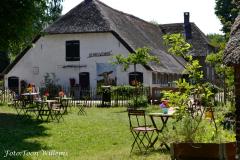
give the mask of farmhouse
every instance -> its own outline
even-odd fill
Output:
[[[14,62],[7,67],[4,72],[5,87],[11,88],[20,91],[20,82],[23,80],[28,83],[34,83],[38,86],[43,86],[45,82],[44,77],[48,74],[53,75],[57,82],[63,86],[68,86],[72,85],[84,88],[96,87],[101,84],[107,82],[112,85],[130,84],[136,74],[138,80],[142,82],[145,86],[149,86],[153,88],[159,87],[168,86],[175,80],[182,76],[185,62],[181,57],[174,56],[167,53],[167,48],[164,46],[162,36],[166,33],[170,32],[168,25],[158,25],[150,23],[131,15],[116,10],[97,0],[85,0],[60,18],[44,30],[42,35],[34,39],[32,46],[27,48],[16,58]],[[145,66],[137,65],[137,73],[133,73],[133,69],[132,65],[126,72],[123,72],[120,66],[112,65],[111,60],[112,56],[118,54],[122,54],[126,56],[141,47],[147,47],[151,48],[151,54],[157,56],[160,60],[160,64],[150,63]],[[198,28],[193,34],[193,42],[198,31],[208,45],[209,44],[204,34]],[[207,47],[205,54],[209,53]],[[193,23],[189,24],[196,27]],[[184,27],[184,24],[179,27]],[[183,30],[182,32],[188,33]]]

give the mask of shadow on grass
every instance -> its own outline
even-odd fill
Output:
[[[46,130],[46,128],[40,125],[41,123],[36,121],[32,119],[22,120],[19,117],[18,119],[16,114],[4,113],[0,113],[0,159],[13,160],[23,160],[25,156],[26,158],[28,153],[33,155],[31,156],[35,156],[32,154],[37,154],[43,150],[47,149],[47,148],[43,146],[37,141],[38,137],[49,136],[43,132],[47,131]],[[32,138],[35,138],[35,140],[28,140]]]

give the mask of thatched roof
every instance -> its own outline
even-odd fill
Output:
[[[166,49],[163,43],[162,37],[164,34],[159,26],[145,21],[134,16],[114,9],[101,2],[97,0],[85,0],[67,13],[61,17],[43,31],[46,34],[65,34],[88,33],[111,32],[130,52],[134,52],[137,48],[144,47],[148,47],[152,49],[151,54],[157,56],[160,60],[160,64],[156,64],[152,63],[144,67],[157,72],[166,73],[182,74],[186,61],[180,57],[178,57],[168,54]],[[31,47],[27,47],[22,53],[18,55],[16,59],[5,69],[4,74],[7,74],[15,65],[28,51]],[[39,37],[32,42],[34,43]]]
[[[193,56],[206,56],[208,52],[209,49],[210,51],[214,50],[214,47],[210,45],[210,43],[208,39],[204,33],[197,27],[195,23],[190,23],[192,32],[192,38],[188,39],[187,38],[187,42],[191,44],[192,45],[192,49],[190,51]],[[184,35],[185,33],[184,27],[184,23],[175,23],[171,24],[161,24],[160,27],[161,28],[163,33],[166,34],[173,34],[180,33]]]
[[[134,16],[122,12],[114,9],[101,2],[97,0],[85,0],[66,14],[58,19],[58,20],[44,30],[45,33],[50,34],[64,34],[100,32],[112,32],[116,38],[120,40],[131,53],[138,48],[146,46],[152,49],[151,54],[158,56],[160,60],[160,64],[148,64],[149,69],[159,72],[172,73],[176,73],[181,74],[184,69],[185,62],[182,58],[170,55],[167,52],[162,39],[163,34],[159,26],[153,24],[145,21]]]
[[[228,65],[240,65],[240,14],[236,19],[232,27],[231,31],[230,38],[225,49],[223,59],[224,63]]]

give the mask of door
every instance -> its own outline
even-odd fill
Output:
[[[81,89],[89,89],[90,87],[90,85],[89,72],[81,72],[79,75],[79,84]]]
[[[85,98],[89,97],[90,93],[89,94],[90,90],[89,92],[90,87],[90,83],[89,74],[88,72],[82,72],[79,74],[79,78],[80,94],[80,99],[87,99]]]
[[[9,77],[8,80],[8,89],[15,92],[15,93],[19,93],[19,78],[17,77]]]

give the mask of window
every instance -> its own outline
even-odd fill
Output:
[[[72,41],[66,41],[66,61],[79,61],[80,59],[80,42],[78,40],[74,40]]]
[[[143,83],[143,73],[139,72],[132,72],[130,73],[129,74],[129,84],[132,85],[136,85],[136,83]]]
[[[157,73],[153,72],[152,73],[152,84],[157,84]]]

